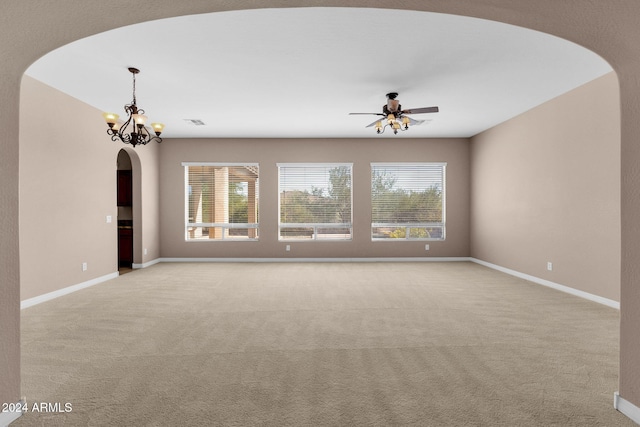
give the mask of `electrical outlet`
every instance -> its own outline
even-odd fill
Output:
[[[286,251],[290,251],[290,245],[286,245],[285,249]]]
[[[112,223],[112,217],[111,215],[107,215],[106,218],[106,223]]]
[[[144,248],[144,255],[147,255],[148,253],[147,248]]]
[[[88,264],[85,262],[83,262],[82,265],[82,271],[87,271],[88,267]]]
[[[547,262],[547,269],[548,271],[552,271],[553,269],[553,263],[551,262]]]
[[[430,248],[429,244],[425,244],[425,251],[429,251],[430,249]]]

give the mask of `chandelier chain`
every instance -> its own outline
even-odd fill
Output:
[[[137,104],[136,99],[136,73],[132,73],[133,79],[133,99],[132,103],[135,105]]]

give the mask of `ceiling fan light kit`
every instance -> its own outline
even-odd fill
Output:
[[[438,106],[403,110],[397,98],[398,92],[391,92],[387,94],[387,102],[382,109],[382,113],[348,113],[352,115],[376,115],[384,117],[384,119],[380,119],[366,127],[374,126],[377,134],[382,134],[388,126],[392,129],[395,135],[399,131],[405,131],[409,129],[409,125],[418,125],[424,122],[412,119],[405,114],[437,113],[439,110]]]
[[[162,142],[161,134],[164,128],[164,124],[160,123],[152,123],[150,125],[155,136],[152,135],[150,130],[145,124],[148,119],[144,110],[138,107],[135,92],[136,86],[136,75],[141,71],[133,66],[127,69],[132,73],[133,79],[133,101],[123,107],[128,116],[126,121],[121,126],[118,121],[119,115],[114,113],[106,112],[102,114],[108,126],[107,134],[111,136],[112,141],[120,141],[126,144],[130,144],[135,148],[136,145],[145,145],[151,141]]]

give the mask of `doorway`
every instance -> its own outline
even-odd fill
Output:
[[[133,241],[134,237],[133,228],[133,197],[132,174],[132,163],[129,154],[122,148],[117,155],[117,175],[116,184],[117,206],[118,252],[118,270],[121,275],[132,271],[133,259]]]

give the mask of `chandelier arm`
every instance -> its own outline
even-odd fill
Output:
[[[110,129],[107,129],[107,134],[111,136],[111,140],[115,142],[121,141],[124,142],[118,133]]]
[[[128,127],[131,125],[132,117],[130,113],[128,117],[128,118],[120,128],[118,131],[119,136],[123,143],[130,143],[131,139],[131,135],[127,132]]]
[[[145,142],[142,143],[145,144],[150,142],[155,141],[158,143],[162,143],[162,138],[156,135],[151,133],[151,132],[147,126],[144,126],[141,130],[141,135],[143,130],[145,135],[146,134]],[[147,138],[149,139],[147,141],[146,137]]]
[[[117,142],[118,140],[126,144],[131,144],[131,136],[125,132],[131,121],[131,117],[130,114],[128,118],[125,122],[117,131],[110,128],[106,131],[111,137],[112,141]],[[128,114],[127,106],[125,106],[125,110]]]
[[[114,132],[110,130],[108,130],[108,132],[111,136],[112,141],[117,142],[118,140],[122,142],[127,144],[130,143],[131,138],[129,134],[123,134],[119,132]]]
[[[146,141],[151,139],[151,135],[147,126],[143,126],[139,128],[138,127],[140,138],[144,141]]]

